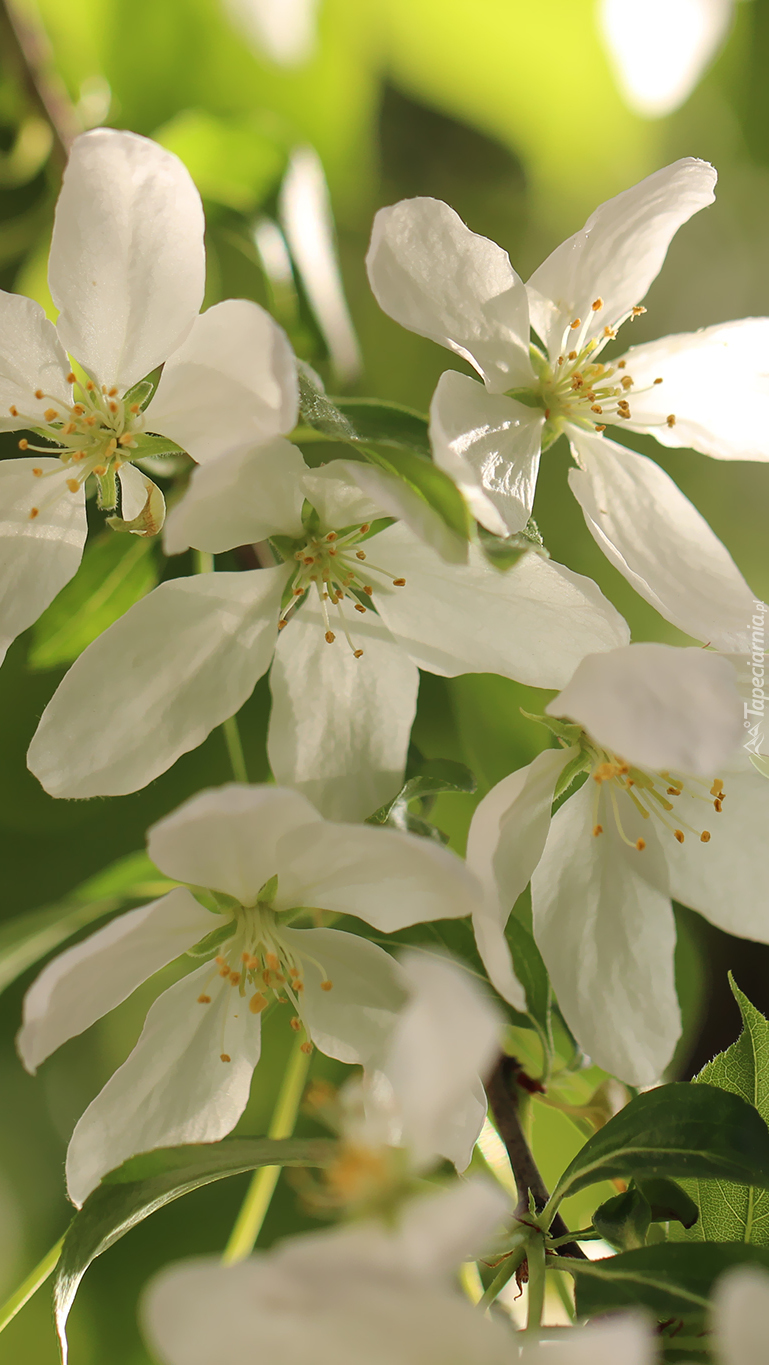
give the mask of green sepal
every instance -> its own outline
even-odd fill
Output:
[[[644,1246],[652,1219],[651,1208],[646,1198],[636,1186],[632,1184],[626,1191],[605,1201],[593,1214],[593,1226],[602,1237],[620,1251],[627,1251]]]
[[[266,881],[259,891],[257,899],[260,904],[271,905],[275,898],[278,888],[278,875],[274,874],[271,878]]]
[[[564,794],[580,774],[589,770],[591,763],[590,757],[584,750],[580,749],[573,756],[564,767],[559,776],[554,789],[553,799],[554,803]]]
[[[699,1209],[694,1200],[678,1183],[669,1178],[660,1177],[648,1179],[637,1179],[635,1183],[650,1205],[652,1222],[679,1222],[686,1230],[695,1225],[699,1218]]]
[[[529,388],[516,388],[506,392],[506,396],[530,408],[535,409],[544,410],[542,398],[540,394]]]
[[[152,380],[146,379],[142,379],[132,386],[125,394],[123,400],[125,406],[128,410],[134,405],[138,404],[139,408],[143,410],[146,406],[156,387]]]
[[[290,537],[286,535],[275,535],[268,538],[271,547],[282,562],[288,562],[293,559],[296,553],[304,544],[303,540]]]
[[[317,536],[320,530],[320,518],[318,513],[314,506],[305,498],[301,510],[301,517],[303,528],[308,536]]]
[[[136,459],[151,455],[178,454],[186,454],[185,449],[165,436],[143,433],[131,433],[133,443],[130,449],[131,458]]]
[[[565,740],[569,746],[579,744],[584,734],[584,728],[578,724],[561,720],[551,715],[530,713],[520,707],[520,713],[526,718],[543,725],[558,738]]]
[[[188,956],[199,959],[209,958],[215,954],[220,945],[232,937],[236,929],[236,921],[233,919],[227,923],[219,926],[210,932],[185,952]]]

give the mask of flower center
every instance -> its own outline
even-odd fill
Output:
[[[332,645],[337,638],[332,626],[331,611],[335,611],[334,622],[342,632],[354,657],[359,659],[365,652],[352,640],[344,607],[349,602],[358,614],[364,614],[372,606],[375,588],[370,579],[387,579],[396,587],[405,587],[405,578],[392,576],[391,571],[371,563],[360,544],[372,531],[370,522],[346,530],[312,534],[292,553],[297,565],[290,581],[290,598],[281,615],[278,630],[285,628],[294,608],[306,594],[315,587],[323,616],[325,641]]]
[[[311,963],[321,974],[321,990],[329,991],[334,987],[321,962],[307,954],[298,956],[282,935],[277,913],[268,905],[258,902],[254,907],[238,907],[235,913],[235,930],[212,963],[211,977],[198,998],[198,1004],[207,1005],[211,1003],[210,987],[217,976],[227,981],[233,992],[233,1003],[238,1000],[245,1002],[251,1014],[260,1015],[272,1004],[291,1004],[296,1012],[290,1026],[297,1032],[303,1028],[309,1034],[302,1007],[302,998],[305,988],[305,963]],[[222,1043],[221,1060],[228,1063],[231,1059]],[[305,1041],[301,1049],[311,1052],[312,1044]]]
[[[586,340],[592,316],[603,308],[603,300],[599,297],[593,303],[586,319],[576,318],[567,327],[562,344],[563,349],[553,364],[533,347],[532,359],[539,376],[539,384],[535,393],[537,404],[544,409],[546,424],[543,446],[550,444],[561,432],[566,422],[589,431],[603,432],[608,424],[632,420],[631,398],[664,381],[657,377],[649,388],[637,389],[624,359],[607,363],[599,362],[598,356],[608,342],[614,339],[623,319],[614,326],[605,325],[601,337]],[[634,306],[629,315],[631,320],[647,311],[642,306]],[[670,413],[660,425],[675,426],[675,414]]]
[[[90,379],[83,386],[71,372],[67,379],[72,387],[72,402],[63,403],[36,389],[34,397],[39,401],[49,398],[50,406],[44,411],[44,420],[22,413],[13,405],[10,414],[25,421],[26,425],[57,447],[34,445],[24,438],[19,441],[19,449],[48,455],[57,454],[62,463],[71,469],[72,474],[65,486],[76,493],[91,473],[96,476],[99,486],[99,506],[106,510],[113,510],[117,504],[116,474],[122,464],[132,459],[129,453],[136,445],[135,435],[144,429],[140,402],[127,404],[125,398],[118,397],[118,389],[102,386],[100,390]],[[37,517],[44,506],[62,496],[58,485],[55,493],[39,501],[30,511],[30,519]],[[32,469],[38,479],[49,477],[41,469]]]
[[[598,836],[604,832],[600,820],[602,796],[604,811],[611,812],[620,836],[626,844],[642,852],[647,842],[641,837],[633,841],[624,830],[621,816],[620,795],[632,802],[636,811],[645,820],[653,818],[680,843],[684,843],[687,831],[704,843],[710,842],[711,834],[706,828],[699,829],[681,818],[676,811],[676,802],[684,795],[713,806],[716,813],[721,813],[725,796],[723,782],[718,777],[710,781],[669,771],[651,772],[631,765],[616,755],[588,744],[587,749],[591,759],[591,776],[596,785],[594,812],[593,835]]]

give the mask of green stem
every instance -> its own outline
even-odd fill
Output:
[[[537,1332],[542,1324],[545,1296],[546,1274],[545,1241],[543,1236],[532,1238],[527,1247],[527,1258],[529,1275],[528,1282],[528,1305],[526,1333]]]
[[[280,1166],[263,1166],[255,1172],[222,1258],[224,1264],[233,1264],[247,1258],[253,1250],[270,1204],[281,1170]],[[284,1078],[267,1135],[271,1139],[283,1139],[292,1136],[306,1080],[311,1056],[303,1050],[303,1035],[299,1034],[297,1038]]]
[[[7,1326],[28,1301],[45,1282],[53,1272],[60,1258],[64,1240],[62,1236],[19,1287],[0,1308],[0,1333]]]
[[[495,1301],[499,1294],[521,1265],[527,1255],[527,1248],[525,1244],[519,1247],[506,1258],[497,1274],[484,1292],[477,1306],[482,1310],[486,1310]]]
[[[222,723],[223,732],[233,776],[236,782],[247,784],[249,780],[244,753],[238,726],[237,717],[233,715]],[[195,572],[201,574],[214,572],[215,568],[214,556],[210,553],[196,550],[194,554]]]
[[[575,1310],[574,1301],[563,1272],[557,1272],[551,1278],[551,1282],[553,1282],[562,1304],[570,1319],[573,1320],[575,1316]]]

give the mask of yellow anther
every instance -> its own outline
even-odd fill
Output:
[[[367,608],[363,604],[357,603],[355,605],[355,610],[362,614],[366,614]]]
[[[364,585],[363,588],[364,593],[369,596],[373,596],[373,588],[369,585]]]
[[[294,1032],[299,1032],[302,1026],[301,1021],[296,1015],[290,1021],[290,1026]]]
[[[220,1060],[225,1063],[231,1062],[231,1058],[229,1054],[223,1053],[220,1056]]]
[[[249,1012],[256,1014],[261,1013],[266,1007],[268,1002],[265,996],[260,992],[256,992],[249,1001]]]
[[[66,480],[66,484],[68,488],[72,493],[77,492],[80,486],[78,480],[74,478],[70,478]]]
[[[265,953],[265,961],[269,968],[274,971],[278,971],[280,967],[280,961],[277,955],[272,952]]]
[[[115,414],[119,411],[119,406],[116,402],[112,401],[109,404],[109,408],[112,413]]]
[[[357,659],[363,656],[363,649],[358,649],[353,651],[353,657]]]
[[[18,443],[18,447],[20,450],[24,450],[28,449],[29,443],[26,438],[22,438]]]
[[[114,386],[109,389],[108,396],[111,397],[115,397],[118,392],[117,386]]]
[[[41,468],[36,467],[31,470],[33,476],[38,477],[42,477],[43,471]]]
[[[402,587],[406,585],[406,578],[398,578],[393,580],[392,580],[394,586]]]
[[[37,400],[42,400],[44,396],[43,390],[37,388],[34,395]]]
[[[602,414],[603,410],[601,406],[597,404],[591,405],[591,411],[600,415]]]
[[[99,465],[94,467],[94,473],[98,476],[104,476],[107,472],[107,467],[104,465]]]
[[[717,813],[721,813],[723,808],[722,803],[722,797],[717,797],[714,801],[714,808]]]
[[[669,414],[666,418],[666,423],[668,427],[672,429],[676,423],[676,419],[675,414]]]
[[[89,380],[86,384],[86,390],[90,392],[94,391],[95,387],[94,383]]]
[[[313,1050],[313,1045],[309,1042],[305,1042],[300,1045],[300,1051],[306,1055],[310,1055]]]
[[[331,630],[327,630],[324,637],[327,643],[332,644],[335,640],[335,634]]]
[[[39,514],[39,508],[33,507],[30,511],[29,515],[29,519],[32,520],[36,518]]]
[[[617,361],[617,369],[624,369],[626,366],[626,360],[622,359]]]
[[[596,824],[593,829],[593,835],[597,837],[598,836],[603,833],[603,828],[601,824]]]
[[[122,446],[134,446],[134,438],[130,432],[124,432],[118,439],[118,444]]]
[[[573,360],[577,359],[577,352],[575,351],[570,351],[568,354],[568,359],[573,361]]]
[[[327,542],[334,542],[337,538],[337,533],[334,531],[332,531],[327,534],[325,538]]]
[[[603,334],[606,339],[613,339],[616,337],[617,333],[615,329],[607,325],[603,330]]]
[[[592,303],[592,310],[595,312],[599,311],[603,306],[603,301],[601,297],[599,297]]]
[[[296,979],[293,983],[294,988],[297,993],[300,993],[304,991],[304,984],[302,980]]]
[[[74,404],[72,410],[76,416],[82,416],[86,409],[80,404]]]
[[[356,553],[356,558],[362,561],[366,559],[366,553],[359,549]]]
[[[281,631],[286,627],[287,623],[286,619],[281,619],[278,623],[278,630]]]
[[[636,842],[635,846],[637,851],[643,851],[646,847],[645,841],[640,837]]]
[[[637,305],[632,308],[631,316],[633,319],[641,315],[646,313],[647,309],[643,306]]]
[[[365,523],[360,526],[359,531],[360,534],[367,534],[370,529],[370,523]]]
[[[602,432],[606,430],[606,424],[597,424],[595,428],[596,432]]]
[[[241,973],[233,970],[229,972],[229,979],[231,986],[235,987],[239,985],[241,980]]]
[[[710,841],[711,835],[709,831],[703,830],[700,836],[700,842],[706,843]]]
[[[57,410],[53,408],[47,408],[44,412],[44,416],[47,421],[51,421],[58,418],[59,414]]]
[[[66,376],[68,384],[74,384],[76,381],[76,376],[72,371]]]
[[[577,318],[573,320],[570,324],[570,329],[573,330],[577,329],[581,324],[581,320],[578,316]]]
[[[107,394],[107,386],[103,384],[102,383],[101,390],[102,394],[106,396]]]
[[[141,410],[140,404],[136,403],[130,405],[130,412],[134,414],[138,414]]]
[[[321,982],[321,989],[327,992],[331,990],[333,986],[333,982],[328,979]]]
[[[681,845],[685,839],[684,833],[681,830],[677,829],[674,832],[674,836]]]
[[[19,415],[17,408],[13,405],[9,406],[9,411],[12,416],[16,417]]]
[[[723,781],[719,779],[715,779],[710,790],[710,794],[715,797],[721,796],[723,793]]]
[[[198,998],[198,1003],[202,1004],[206,1004],[211,1003],[211,997],[206,994],[201,994]]]
[[[658,377],[653,380],[654,385],[658,385],[662,383],[663,382],[663,378],[662,377]]]
[[[629,390],[633,385],[633,381],[632,377],[628,375],[624,375],[621,380],[621,384],[624,390]]]

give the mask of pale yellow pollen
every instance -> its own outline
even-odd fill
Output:
[[[614,339],[617,334],[616,330],[608,325],[604,327],[603,334],[605,338],[610,339]]]
[[[356,558],[362,561],[366,559],[366,555],[364,551],[358,550],[356,553]]]
[[[225,1063],[230,1063],[231,1059],[230,1055],[223,1052],[220,1056],[220,1060]]]
[[[256,992],[251,998],[249,1002],[249,1011],[254,1014],[260,1014],[266,1007],[268,1002],[265,996],[260,992]]]
[[[34,397],[38,400],[42,400],[44,396],[44,392],[40,389],[36,389]]]
[[[603,300],[600,296],[592,303],[592,310],[595,312],[599,311],[603,306]]]
[[[313,1045],[309,1042],[306,1041],[300,1045],[300,1050],[303,1054],[308,1055],[312,1054],[313,1049]]]
[[[570,330],[576,330],[581,324],[581,320],[578,316],[577,318],[573,320],[570,324]]]
[[[366,614],[367,608],[363,604],[357,603],[355,605],[355,610],[362,614]]]
[[[211,1003],[211,996],[204,993],[198,997],[198,1003],[202,1004],[206,1004]]]
[[[53,408],[49,408],[44,411],[44,416],[46,420],[50,422],[58,417],[59,415],[57,410]]]
[[[360,534],[367,534],[370,529],[370,523],[366,523],[360,526]]]
[[[68,384],[74,384],[76,381],[76,376],[72,371],[66,377]]]
[[[646,313],[647,309],[643,306],[637,305],[632,308],[631,316],[633,319],[641,315]]]
[[[626,366],[626,360],[622,359],[617,361],[617,369],[624,369]]]
[[[277,955],[272,952],[265,953],[265,961],[270,969],[277,972],[280,968],[280,961]]]
[[[77,479],[71,478],[66,480],[66,485],[69,489],[73,493],[79,490],[80,485]]]
[[[711,835],[709,831],[703,830],[700,836],[700,842],[706,843],[710,841]]]
[[[30,509],[29,518],[30,520],[35,519],[39,514],[39,508],[35,507]]]
[[[294,1016],[290,1021],[290,1026],[294,1032],[299,1032],[302,1026],[301,1021],[298,1017]]]
[[[603,833],[603,826],[600,824],[596,824],[593,828],[593,835],[597,837],[598,836]]]
[[[654,379],[653,383],[654,385],[658,385],[662,383],[663,382],[663,378],[662,377],[658,377]]]
[[[645,842],[642,838],[638,838],[635,845],[637,851],[642,851],[647,847]]]
[[[674,836],[680,844],[686,840],[684,834],[681,830],[677,829],[674,832]]]
[[[17,408],[13,405],[9,406],[9,411],[12,416],[16,417],[19,415]]]
[[[109,389],[108,394],[109,397],[114,397],[117,395],[118,391],[117,387],[114,386]]]
[[[24,450],[28,449],[29,443],[26,438],[22,438],[18,443],[18,447],[20,450]]]
[[[353,657],[357,659],[358,658],[362,657],[364,652],[363,649],[357,649],[353,651]]]
[[[406,585],[406,579],[404,578],[392,579],[394,586],[402,587]]]
[[[331,990],[333,986],[333,982],[328,979],[321,982],[321,989],[327,992]]]
[[[327,643],[331,644],[334,643],[336,636],[331,630],[326,630],[324,637]]]
[[[602,414],[603,410],[601,406],[597,404],[593,404],[591,407],[591,411],[600,415]]]
[[[676,423],[676,419],[675,414],[669,414],[666,418],[666,423],[668,427],[672,429]]]

